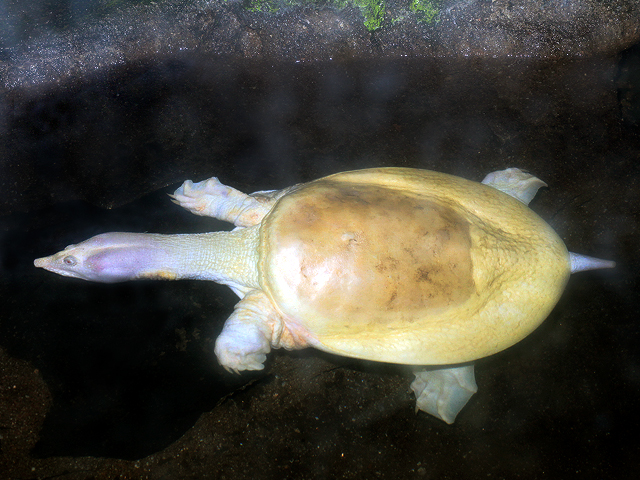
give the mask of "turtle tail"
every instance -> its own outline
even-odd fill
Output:
[[[615,262],[596,258],[578,254],[570,252],[569,255],[570,257],[571,273],[590,270],[608,268],[613,268],[616,266]]]

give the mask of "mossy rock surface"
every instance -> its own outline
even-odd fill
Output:
[[[384,25],[385,21],[395,23],[404,19],[409,14],[414,15],[418,22],[429,23],[436,22],[444,2],[443,0],[407,0],[404,8],[401,3],[397,12],[389,12],[387,0],[242,0],[243,7],[249,12],[275,13],[287,8],[299,6],[312,6],[316,8],[332,8],[339,11],[347,7],[358,8],[363,16],[363,25],[371,32],[380,28]]]

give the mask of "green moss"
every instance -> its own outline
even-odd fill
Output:
[[[384,19],[386,8],[385,0],[352,0],[354,4],[359,7],[365,19],[364,24],[365,26],[370,32],[380,28]]]
[[[358,7],[364,18],[364,25],[370,33],[381,27],[385,19],[386,7],[386,0],[243,0],[243,5],[246,10],[254,12],[273,13],[277,11],[281,8],[285,8],[290,6],[311,4],[320,7],[327,5],[339,10],[351,5]],[[436,21],[443,0],[407,0],[409,3],[409,9],[415,13],[419,21],[430,23]]]
[[[350,2],[349,0],[328,0],[328,4],[331,5],[337,9],[340,10],[346,7]]]
[[[276,0],[243,0],[243,7],[247,10],[253,12],[265,12],[273,13],[279,10],[280,6],[278,5],[281,3]]]
[[[440,8],[442,4],[442,0],[410,0],[409,9],[416,13],[418,20],[423,22],[430,23],[437,21],[437,17],[440,12]]]

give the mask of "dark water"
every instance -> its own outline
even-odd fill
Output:
[[[183,435],[204,412],[212,412],[196,432],[179,443],[194,452],[188,461],[173,451],[149,461],[154,478],[189,478],[201,471],[238,478],[516,478],[626,478],[637,467],[640,387],[640,324],[637,320],[640,154],[637,51],[620,58],[545,62],[526,60],[469,59],[309,65],[244,64],[180,57],[124,68],[70,85],[32,93],[14,92],[2,142],[11,156],[3,160],[3,215],[0,219],[0,345],[12,357],[29,361],[40,372],[51,394],[51,405],[31,456],[42,459],[57,456],[138,459],[163,450]],[[186,178],[198,180],[214,175],[244,191],[279,188],[343,170],[378,166],[424,167],[480,181],[487,172],[514,166],[528,170],[548,183],[530,206],[551,224],[572,251],[617,260],[616,270],[574,275],[560,303],[543,326],[515,347],[477,363],[478,392],[452,427],[413,411],[413,399],[407,390],[409,376],[400,368],[346,360],[311,352],[275,355],[265,374],[232,376],[218,366],[210,347],[237,299],[227,288],[202,282],[144,282],[116,285],[89,284],[35,270],[32,260],[104,231],[183,233],[229,228],[222,223],[192,216],[170,203],[167,196]],[[196,437],[206,444],[200,453]]]

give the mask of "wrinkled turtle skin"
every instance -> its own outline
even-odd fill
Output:
[[[505,349],[528,335],[545,319],[558,300],[572,271],[614,267],[614,263],[568,252],[559,236],[527,206],[544,182],[515,168],[492,173],[479,183],[437,172],[402,168],[381,168],[340,173],[280,191],[257,192],[248,196],[212,178],[196,184],[186,181],[172,196],[174,202],[193,213],[229,221],[237,227],[233,231],[188,235],[117,233],[102,234],[35,261],[35,265],[60,274],[92,281],[111,282],[142,278],[211,280],[229,286],[241,298],[216,342],[215,353],[222,365],[230,371],[262,369],[270,348],[296,349],[310,346],[340,355],[414,366],[415,379],[411,386],[417,397],[417,407],[451,424],[476,390],[473,361]]]

